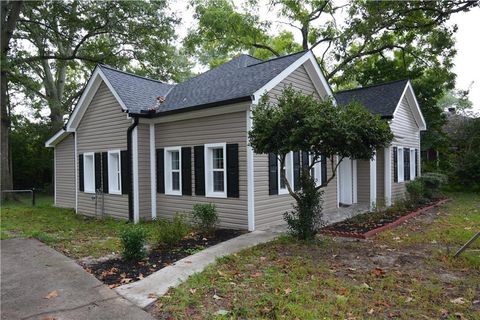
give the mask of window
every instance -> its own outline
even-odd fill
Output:
[[[95,166],[94,153],[85,153],[84,156],[84,166],[83,170],[84,174],[84,192],[89,193],[95,193]]]
[[[398,147],[397,150],[397,156],[398,178],[398,182],[403,182],[404,180],[404,152],[403,147]]]
[[[165,148],[165,193],[172,195],[182,195],[181,188],[181,147],[171,147],[169,148]]]
[[[416,149],[410,149],[410,166],[409,171],[410,169],[410,179],[413,180],[415,179],[416,175],[416,164],[417,160],[416,157]]]
[[[111,194],[121,194],[121,175],[120,150],[114,151],[108,151],[108,192]]]
[[[293,152],[289,152],[286,156],[283,169],[281,166],[279,159],[278,162],[278,175],[279,187],[278,194],[287,194],[288,190],[285,182],[283,178],[282,177],[282,172],[284,172],[287,179],[292,189],[294,187],[292,183],[293,183]]]
[[[205,172],[206,180],[205,178],[206,188],[206,196],[211,197],[227,197],[226,188],[227,190],[226,171],[226,146],[225,142],[220,144],[205,144]]]
[[[322,167],[321,169],[322,164],[321,162],[322,158],[320,157],[313,167],[312,170],[311,174],[312,176],[315,180],[317,186],[320,186],[322,183]],[[310,155],[310,159],[309,164],[311,164],[313,160],[313,155]]]

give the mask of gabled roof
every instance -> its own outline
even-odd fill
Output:
[[[410,107],[416,122],[420,130],[426,130],[426,123],[412,87],[411,82],[407,79],[403,80],[399,80],[376,85],[337,92],[335,96],[338,104],[347,104],[354,101],[358,101],[373,114],[378,114],[382,117],[387,118],[394,118],[399,105],[405,96]]]
[[[117,70],[109,66],[103,65],[97,66],[102,70],[103,74],[125,105],[129,112],[133,113],[148,109],[155,105],[157,96],[166,96],[170,90],[174,87],[174,85],[136,75],[130,73]]]
[[[337,103],[345,105],[353,101],[358,101],[372,113],[381,115],[383,117],[392,117],[399,102],[403,94],[408,81],[405,79],[381,84],[337,92],[335,96]]]

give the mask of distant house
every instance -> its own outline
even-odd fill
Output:
[[[287,84],[319,99],[335,98],[340,104],[359,99],[372,113],[378,113],[388,121],[396,137],[391,147],[378,151],[373,161],[347,160],[341,163],[338,179],[333,180],[326,189],[324,206],[325,212],[335,212],[340,205],[371,204],[381,201],[388,204],[404,195],[404,183],[419,174],[420,131],[426,129],[424,121],[409,81],[401,81],[333,94],[322,73],[311,50],[264,61],[247,55],[242,55],[220,66],[179,84],[169,84],[124,72],[102,65],[96,67],[78,103],[64,128],[47,141],[46,146],[54,148],[55,168],[55,206],[74,208],[78,213],[93,216],[105,215],[135,221],[171,217],[177,212],[189,212],[195,203],[214,203],[218,210],[222,226],[247,230],[263,229],[283,221],[282,214],[291,208],[292,200],[285,187],[279,180],[279,170],[276,158],[266,154],[255,154],[247,142],[247,133],[251,126],[251,111],[265,92],[274,100]],[[301,164],[309,156],[301,153],[290,153],[285,168],[289,181],[296,185]],[[319,183],[332,168],[325,163],[314,170]]]

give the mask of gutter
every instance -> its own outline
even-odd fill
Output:
[[[136,115],[132,115],[134,121],[127,130],[127,148],[128,162],[128,167],[130,171],[130,189],[128,195],[128,203],[129,221],[134,221],[134,215],[133,192],[134,188],[133,183],[134,185],[133,170],[133,165],[132,142],[132,133],[139,123],[139,119]]]

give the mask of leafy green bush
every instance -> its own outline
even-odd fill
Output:
[[[290,233],[295,237],[301,240],[308,240],[313,239],[318,231],[322,226],[322,202],[323,190],[317,190],[315,180],[309,175],[302,174],[300,178],[301,189],[296,193],[299,198],[294,206],[292,211],[284,213],[284,220],[287,222]]]
[[[194,224],[203,234],[209,234],[213,232],[219,220],[215,205],[210,203],[206,204],[194,204],[192,212],[192,216]]]
[[[424,195],[427,199],[432,200],[438,199],[442,196],[441,189],[448,181],[447,176],[443,174],[434,172],[429,172],[431,173],[426,173],[422,175],[419,179],[423,182],[424,188]]]
[[[145,247],[147,235],[147,231],[142,226],[138,225],[132,225],[124,228],[120,233],[120,237],[122,248],[122,255],[125,259],[137,261],[143,259],[146,255],[146,251]]]
[[[424,201],[425,190],[424,181],[421,179],[416,179],[406,183],[406,192],[407,190],[409,200],[415,205],[422,204]]]
[[[167,219],[159,219],[157,222],[158,226],[156,236],[156,240],[159,245],[173,246],[182,240],[186,236],[187,236],[191,229],[191,227],[184,215],[176,214],[171,221]]]

